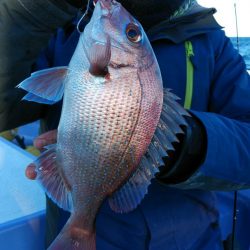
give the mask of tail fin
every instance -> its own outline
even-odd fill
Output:
[[[69,220],[65,226],[57,237],[52,243],[48,249],[49,250],[96,250],[96,237],[94,232],[92,232],[85,230],[84,229],[71,224],[69,218]]]

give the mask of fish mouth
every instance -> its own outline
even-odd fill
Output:
[[[121,4],[118,2],[114,0],[96,0],[94,4],[96,10],[97,7],[98,9],[97,15],[96,15],[98,18],[103,17],[111,17],[117,8],[121,7]]]
[[[105,9],[111,10],[112,4],[111,6],[112,2],[111,0],[99,0],[100,5],[102,9],[107,10]]]
[[[98,0],[97,2],[96,0],[96,5],[99,1],[100,7],[101,5],[102,10],[109,10],[110,13],[112,10],[120,5],[120,3],[114,0]]]

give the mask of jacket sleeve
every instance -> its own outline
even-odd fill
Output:
[[[229,39],[221,31],[220,39],[211,42],[217,45],[215,51],[215,61],[211,91],[209,112],[200,112],[191,110],[191,113],[201,121],[204,125],[207,137],[207,149],[205,158],[202,164],[196,172],[184,182],[172,186],[187,189],[225,190],[233,190],[250,188],[250,78],[245,65],[243,59],[234,48]]]
[[[32,67],[38,56],[42,48],[46,47],[49,39],[56,29],[64,25],[68,22],[75,16],[77,9],[63,1],[55,0],[2,0],[0,3],[0,14],[1,18],[0,27],[0,131],[13,128],[26,123],[31,122],[42,117],[46,106],[31,102],[21,101],[21,99],[24,95],[24,91],[14,87],[24,79],[30,75]]]

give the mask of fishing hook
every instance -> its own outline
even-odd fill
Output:
[[[80,25],[81,23],[87,15],[89,11],[90,4],[90,0],[88,0],[87,6],[85,11],[83,15],[80,19],[77,24],[77,30],[81,35],[82,31],[80,28]],[[94,6],[95,5],[95,1],[93,1]]]

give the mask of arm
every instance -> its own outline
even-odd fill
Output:
[[[68,22],[75,16],[77,9],[66,2],[57,0],[39,0],[35,1],[27,0],[4,0],[0,2],[0,14],[1,18],[0,29],[0,59],[0,131],[16,127],[20,125],[33,121],[42,117],[46,106],[25,101],[19,102],[25,93],[21,90],[14,87],[29,75],[30,75],[32,66],[36,60],[41,49],[47,45],[49,39],[56,29],[64,25]]]
[[[221,35],[220,40],[211,42],[216,46],[215,64],[213,76],[214,76],[213,82],[211,86],[211,91],[209,112],[190,111],[202,125],[201,128],[205,136],[202,142],[206,144],[206,151],[200,150],[194,159],[200,158],[198,164],[193,169],[191,160],[188,165],[181,161],[175,169],[189,169],[189,176],[186,171],[185,179],[179,179],[175,172],[171,177],[166,175],[163,182],[180,188],[191,189],[195,188],[213,190],[233,190],[237,189],[250,188],[250,78],[246,71],[246,67],[241,56],[239,56],[237,51],[233,47],[229,39]]]

